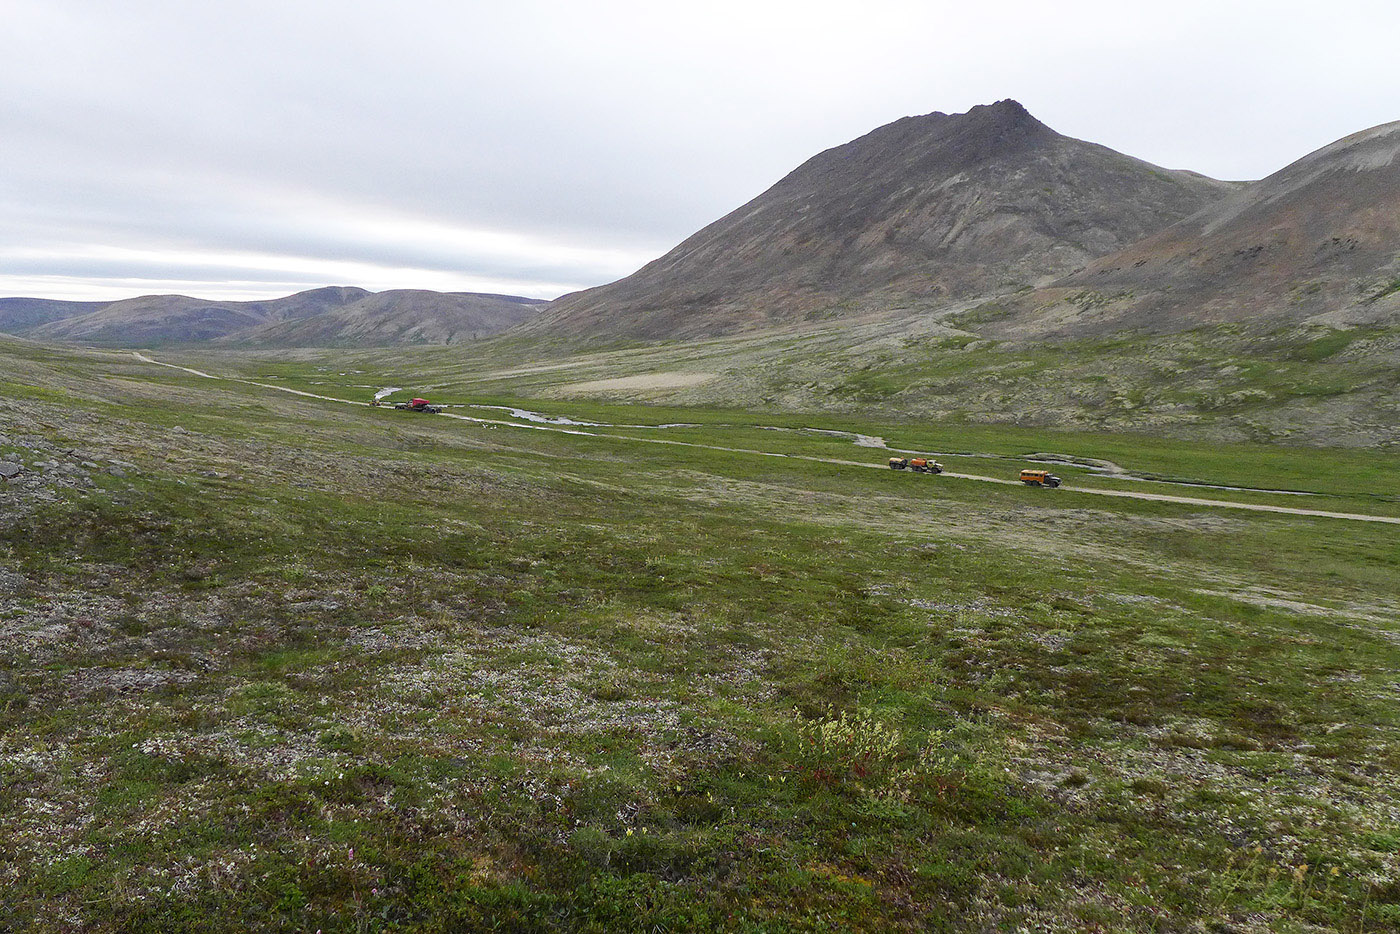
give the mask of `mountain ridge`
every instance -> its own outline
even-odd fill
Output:
[[[104,343],[166,343],[199,342],[234,343],[252,346],[336,346],[343,345],[374,346],[407,343],[443,343],[489,336],[519,324],[548,303],[542,300],[488,293],[445,293],[422,290],[391,290],[377,293],[353,286],[326,286],[272,299],[232,302],[178,295],[147,295],[107,302],[78,302],[25,298],[0,298],[0,331],[31,339]]]
[[[1400,307],[1388,299],[1400,290],[1400,125],[1400,121],[1374,126],[1331,143],[1155,234],[1095,261],[1044,288],[1004,304],[1006,313],[987,332],[1002,337],[1056,334],[1068,336],[1128,328],[1160,332],[1213,324],[1373,325],[1400,318]],[[1093,315],[1068,309],[1086,289],[1097,297]]]
[[[619,281],[559,298],[525,332],[549,329],[576,335],[659,339],[715,336],[873,307],[926,306],[1032,285],[1071,271],[1185,217],[1239,187],[1192,172],[1161,168],[1101,146],[1060,135],[1010,99],[951,115],[939,112],[897,120],[810,158],[757,197],[694,234],[666,254]]]

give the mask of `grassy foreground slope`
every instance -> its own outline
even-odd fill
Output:
[[[346,406],[140,364],[129,357],[0,345],[0,450],[27,467],[0,488],[0,908],[9,930],[686,930],[1387,931],[1400,924],[1400,805],[1396,671],[1400,666],[1400,545],[1392,527],[1039,491],[628,440],[562,434]],[[841,439],[779,432],[772,416],[621,408],[584,413],[631,425],[690,420],[689,439],[881,460]],[[1360,512],[1392,509],[1371,487],[1396,466],[1389,455],[1319,450],[1292,479]],[[1098,440],[1126,468],[1242,484],[1254,471],[1228,465],[1230,449],[1158,441],[1141,456],[1113,437]],[[241,369],[352,399],[407,358],[348,364],[243,362]],[[1074,439],[1028,431],[1008,441],[977,437],[982,455],[1056,449]],[[881,428],[923,444],[947,429],[910,423]],[[854,418],[809,417],[785,427],[855,428]],[[446,402],[510,402],[462,392]],[[1254,453],[1285,470],[1286,450]]]

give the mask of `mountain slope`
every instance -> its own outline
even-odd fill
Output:
[[[541,301],[510,296],[404,290],[374,293],[356,287],[325,287],[271,300],[240,302],[217,301],[177,295],[151,295],[107,303],[60,302],[35,299],[0,299],[0,331],[42,340],[135,344],[220,341],[275,345],[283,341],[292,346],[373,346],[403,343],[445,343],[488,336],[520,323],[545,304]]]
[[[1400,121],[1350,135],[1305,157],[1160,232],[1069,275],[1048,288],[1007,303],[1009,313],[987,330],[998,335],[1092,334],[1125,329],[1161,331],[1224,323],[1249,323],[1274,327],[1309,322],[1339,326],[1400,322]]]
[[[954,116],[941,113],[905,118],[814,157],[751,202],[695,234],[666,255],[619,282],[560,298],[532,327],[568,333],[642,338],[703,337],[854,309],[940,304],[966,297],[1013,290],[1070,271],[1168,225],[1221,198],[1235,186],[1191,173],[1165,170],[1098,145],[1060,136],[1009,99]]]

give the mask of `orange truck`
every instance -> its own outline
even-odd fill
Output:
[[[934,460],[925,458],[915,458],[891,457],[889,461],[889,468],[897,470],[909,469],[915,472],[937,474],[942,473],[944,468],[942,464]]]
[[[1061,478],[1045,470],[1037,469],[1022,469],[1018,478],[1027,485],[1054,488],[1059,487],[1062,482]]]

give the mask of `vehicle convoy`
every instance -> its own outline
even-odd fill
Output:
[[[439,414],[443,407],[431,404],[428,400],[421,398],[414,398],[408,402],[401,402],[394,405],[395,410],[404,410],[432,414]]]
[[[897,470],[909,469],[915,472],[938,474],[943,472],[944,468],[942,464],[932,459],[916,458],[892,457],[889,461],[889,468]]]
[[[1061,478],[1045,470],[1035,469],[1023,469],[1020,473],[1019,479],[1027,485],[1051,488],[1059,487],[1063,482]]]

